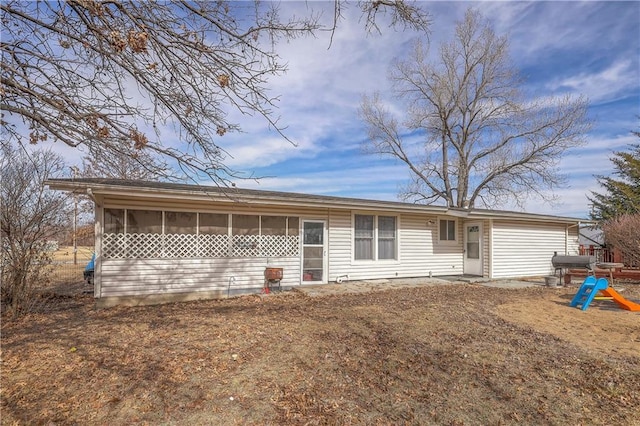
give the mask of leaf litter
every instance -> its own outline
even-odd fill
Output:
[[[576,288],[509,290],[467,285],[399,289],[355,295],[334,295],[310,298],[294,291],[222,300],[97,310],[90,295],[52,299],[48,308],[17,321],[2,321],[1,424],[290,424],[294,425],[377,424],[637,424],[640,414],[640,314],[612,308],[603,301],[583,312],[567,306]],[[640,297],[640,284],[627,282],[627,295]]]

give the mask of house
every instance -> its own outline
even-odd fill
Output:
[[[553,273],[552,254],[578,254],[578,238],[581,219],[496,210],[453,208],[406,203],[292,193],[165,183],[98,179],[49,179],[49,188],[89,195],[95,203],[95,297],[102,306],[126,302],[141,303],[216,297],[249,292],[260,292],[264,285],[265,268],[283,268],[282,287],[288,287],[348,280],[465,275],[499,278],[549,275]]]

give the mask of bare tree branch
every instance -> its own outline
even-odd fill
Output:
[[[238,174],[225,166],[224,134],[241,130],[239,124],[229,119],[231,112],[260,116],[285,139],[284,127],[275,113],[277,98],[268,92],[269,78],[287,71],[276,52],[277,41],[310,35],[322,29],[318,14],[312,11],[300,18],[282,19],[277,3],[178,0],[161,2],[78,0],[39,2],[8,0],[0,3],[3,30],[1,43],[2,67],[0,82],[2,128],[10,138],[19,142],[39,143],[52,139],[74,147],[85,146],[85,152],[128,152],[128,148],[149,151],[149,158],[158,155],[193,178],[204,175],[221,184]],[[390,13],[392,23],[423,30],[428,28],[428,14],[413,3],[399,0],[359,4],[369,29],[375,26],[377,13]],[[186,148],[178,148],[166,139],[167,129],[175,129]],[[343,1],[338,0],[332,32],[337,26]],[[161,177],[168,169],[149,164]]]
[[[508,55],[508,40],[495,34],[490,26],[477,11],[469,10],[463,21],[457,24],[453,40],[440,46],[436,62],[428,62],[428,49],[418,40],[410,58],[396,63],[390,74],[394,92],[405,103],[407,111],[404,131],[399,130],[396,119],[386,112],[379,96],[364,99],[361,106],[361,115],[369,130],[368,151],[397,158],[409,166],[411,182],[402,195],[406,198],[429,203],[439,202],[458,207],[471,207],[478,205],[493,207],[510,202],[520,203],[525,197],[535,194],[550,202],[554,198],[546,193],[561,186],[565,182],[557,167],[560,158],[569,149],[584,144],[584,136],[590,127],[586,115],[588,103],[584,98],[572,99],[568,97],[527,101],[520,90],[521,80]],[[409,148],[409,142],[398,135],[404,133],[425,138],[421,149]]]

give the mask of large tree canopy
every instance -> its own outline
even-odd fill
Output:
[[[592,197],[588,197],[592,204],[590,218],[600,221],[606,221],[624,215],[640,214],[640,144],[632,144],[627,151],[616,151],[611,160],[614,166],[614,174],[618,179],[611,176],[597,176],[598,182],[605,192],[601,193],[592,192]],[[634,132],[639,138],[640,132]]]
[[[390,74],[394,92],[403,104],[403,119],[398,119],[378,93],[364,98],[361,108],[361,115],[368,128],[369,138],[364,149],[401,160],[408,166],[412,180],[402,195],[407,199],[427,203],[441,203],[449,206],[466,207],[482,206],[495,207],[511,202],[520,203],[527,195],[536,194],[546,199],[552,198],[547,191],[555,189],[563,183],[563,177],[558,170],[558,161],[566,150],[580,145],[589,126],[586,119],[587,103],[585,99],[555,98],[527,99],[521,88],[521,81],[508,54],[508,41],[506,37],[496,35],[491,26],[478,12],[469,9],[463,21],[458,23],[452,40],[441,45],[435,60],[431,62],[428,47],[418,40],[410,57],[395,64]]]
[[[129,153],[131,149],[152,151],[175,163],[187,174],[204,174],[222,182],[234,173],[225,166],[225,151],[220,139],[228,132],[240,130],[239,124],[229,120],[230,111],[262,116],[277,132],[283,129],[274,113],[276,98],[267,91],[268,78],[286,71],[276,52],[277,40],[307,35],[323,29],[333,31],[339,21],[342,1],[336,0],[333,26],[321,27],[318,14],[312,11],[301,18],[282,19],[276,3],[221,1],[170,1],[78,0],[41,2],[8,0],[0,4],[2,23],[2,66],[1,85],[2,129],[13,139],[35,143],[54,139],[70,146],[86,145],[94,152]],[[391,13],[391,20],[421,30],[428,28],[429,16],[418,7],[402,0],[358,2],[368,29],[377,29],[376,16],[380,13]],[[180,135],[180,145],[165,140],[174,130]]]

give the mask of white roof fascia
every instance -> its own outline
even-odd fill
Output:
[[[239,202],[248,205],[269,205],[280,206],[333,208],[398,212],[404,212],[421,213],[437,215],[447,214],[447,208],[438,206],[404,204],[400,203],[370,200],[348,199],[343,200],[337,199],[297,199],[295,193],[291,193],[291,197],[284,196],[264,195],[233,193],[234,188],[229,188],[228,194],[221,194],[202,191],[197,191],[143,187],[137,187],[119,186],[81,182],[69,182],[48,181],[44,182],[53,190],[64,190],[82,194],[86,193],[88,187],[94,195],[107,196],[116,196],[126,198],[135,197],[152,199],[206,201],[229,203]]]
[[[197,190],[173,189],[150,187],[122,186],[100,183],[48,180],[44,183],[54,190],[62,190],[86,194],[88,189],[96,196],[108,196],[148,198],[150,199],[210,201],[229,203],[239,202],[248,205],[266,205],[300,207],[333,208],[359,210],[369,210],[395,212],[403,212],[419,214],[444,215],[465,219],[503,219],[507,220],[583,224],[596,223],[585,219],[518,212],[452,208],[446,207],[395,202],[345,198],[335,197],[324,199],[320,196],[316,199],[311,195],[291,193],[290,196],[267,194],[263,195],[251,194],[233,193],[234,188],[228,188],[228,193],[222,194]],[[297,195],[306,198],[296,198]]]

